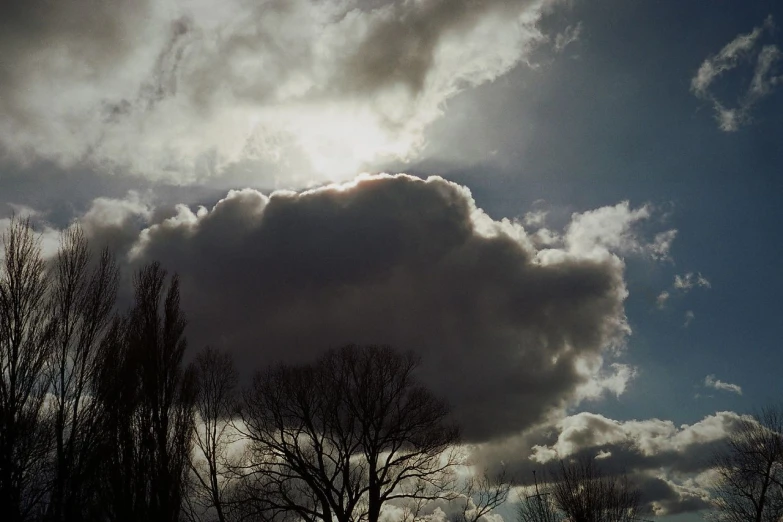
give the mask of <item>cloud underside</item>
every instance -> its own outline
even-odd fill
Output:
[[[274,0],[258,3],[228,0],[217,11],[211,3],[198,0],[126,3],[120,0],[59,2],[41,9],[41,0],[6,3],[0,7],[0,91],[0,149],[17,161],[50,160],[66,167],[81,164],[185,181],[219,172],[228,166],[256,160],[282,166],[285,173],[304,171],[335,177],[353,173],[364,164],[386,158],[407,159],[424,145],[424,131],[441,113],[444,103],[458,92],[495,79],[526,59],[531,48],[545,39],[535,26],[551,0],[417,1],[366,2],[357,0]]]

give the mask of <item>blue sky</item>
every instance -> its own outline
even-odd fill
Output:
[[[624,317],[629,329],[618,352],[590,336],[593,380],[616,363],[627,370],[620,389],[604,383],[592,398],[574,382],[540,385],[555,390],[517,417],[516,430],[476,429],[477,458],[500,458],[502,448],[515,448],[520,471],[536,462],[535,446],[571,451],[606,450],[621,439],[597,439],[578,448],[566,440],[567,422],[586,422],[585,411],[622,425],[641,449],[649,427],[627,427],[623,422],[653,420],[691,426],[726,411],[715,432],[705,431],[673,452],[694,452],[727,434],[733,417],[776,402],[783,391],[776,373],[783,365],[780,260],[782,256],[783,120],[783,6],[778,2],[673,2],[639,1],[487,2],[486,10],[458,0],[443,9],[426,2],[269,3],[260,12],[230,1],[212,18],[209,2],[140,3],[135,9],[100,10],[94,17],[81,17],[78,3],[28,26],[23,10],[15,12],[0,42],[11,58],[0,69],[0,119],[0,217],[29,213],[45,238],[77,219],[96,241],[114,246],[129,267],[156,254],[186,274],[204,274],[198,262],[268,267],[277,254],[230,235],[256,218],[247,205],[263,207],[273,190],[290,189],[292,231],[303,222],[315,229],[279,243],[260,235],[253,240],[303,251],[325,248],[351,250],[345,243],[324,244],[342,229],[379,238],[369,249],[391,242],[418,252],[437,237],[409,235],[408,220],[429,219],[437,209],[395,177],[378,207],[389,213],[354,230],[356,215],[306,213],[331,188],[307,197],[303,190],[352,180],[359,172],[440,176],[453,185],[426,184],[427,189],[467,202],[462,186],[495,224],[506,218],[531,234],[540,227],[562,236],[550,248],[567,251],[566,229],[579,215],[625,202],[647,215],[629,223],[630,236],[609,247],[611,232],[599,231],[600,258],[619,272],[627,297],[617,299],[623,310],[576,314],[570,340],[578,351],[582,332],[612,317]],[[375,292],[342,274],[304,264],[310,299],[331,299],[328,292]],[[693,518],[703,506],[672,485],[673,497],[659,501],[659,515],[683,511]],[[246,337],[195,325],[195,343],[218,339],[247,354]],[[355,332],[363,340],[419,342],[417,335],[381,334],[368,317]],[[298,326],[350,341],[353,331],[328,329],[309,312]],[[301,306],[260,294],[246,297],[248,310]],[[705,469],[682,471],[662,459],[666,483],[680,485]],[[494,333],[478,333],[463,355],[478,361]],[[193,318],[210,318],[212,300],[192,290]],[[422,352],[456,374],[465,370],[442,351]],[[211,214],[221,241],[197,243]],[[672,229],[676,235],[664,252],[656,251],[653,237]],[[358,248],[355,278],[376,266]],[[339,193],[370,194],[370,182],[333,189]],[[308,338],[277,332],[276,343],[298,346]],[[693,80],[708,64],[714,72],[698,89]],[[721,61],[721,52],[744,40],[744,50]],[[457,290],[438,288],[431,299],[447,301]],[[238,221],[216,224],[233,204]],[[534,211],[546,212],[545,225],[528,222]],[[385,290],[389,304],[415,305]],[[507,265],[489,259],[484,270],[501,270]],[[650,475],[657,464],[638,464],[639,473]],[[481,306],[468,321],[483,322]],[[452,383],[435,372],[431,383]],[[99,32],[90,23],[108,25],[113,29]],[[193,256],[175,255],[170,244]],[[250,270],[247,277],[273,277]]]

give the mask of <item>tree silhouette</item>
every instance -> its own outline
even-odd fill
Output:
[[[48,458],[51,445],[50,429],[52,420],[47,408],[46,396],[50,383],[46,370],[52,351],[52,329],[48,326],[46,297],[49,280],[41,253],[40,242],[27,220],[13,219],[7,232],[3,234],[4,257],[0,269],[0,370],[2,374],[0,381],[0,501],[5,519],[14,522],[28,519],[42,510],[51,471]]]
[[[290,516],[313,522],[347,522],[358,520],[377,522],[385,502],[443,498],[454,484],[452,470],[457,461],[453,446],[459,441],[459,429],[448,420],[448,406],[416,381],[413,374],[420,360],[411,353],[399,353],[386,346],[351,346],[329,351],[312,365],[278,366],[256,376],[251,388],[245,392],[242,422],[249,445],[248,471],[243,486],[246,510],[265,519]]]
[[[466,481],[458,497],[462,503],[462,509],[456,514],[449,518],[450,522],[476,522],[496,508],[505,503],[512,486],[512,482],[507,475],[504,467],[499,473],[491,475],[486,472],[470,476]]]
[[[166,286],[166,273],[157,262],[140,269],[134,278],[135,296],[134,305],[127,315],[115,321],[102,347],[102,361],[98,389],[104,413],[102,430],[106,435],[103,441],[104,471],[104,515],[113,520],[141,520],[174,521],[179,520],[182,504],[182,496],[189,466],[193,421],[194,377],[183,369],[182,361],[186,345],[184,334],[186,321],[179,305],[179,284],[175,275]]]
[[[4,521],[177,521],[182,519],[227,521],[247,518],[280,522],[286,519],[309,522],[377,522],[389,502],[408,510],[436,500],[463,501],[455,522],[475,522],[505,500],[511,484],[502,476],[457,480],[459,429],[450,419],[448,406],[415,379],[420,360],[410,352],[401,353],[385,346],[347,346],[329,351],[311,364],[278,365],[259,373],[239,397],[239,377],[229,353],[206,347],[186,369],[185,317],[180,306],[179,281],[154,261],[133,274],[133,302],[126,314],[115,313],[120,271],[108,249],[94,255],[82,229],[75,225],[62,232],[59,252],[51,259],[43,259],[39,238],[28,221],[15,218],[2,238],[0,277],[0,497]]]
[[[230,353],[213,348],[208,346],[197,355],[193,365],[197,387],[195,402],[197,418],[194,424],[193,436],[195,453],[191,466],[195,478],[192,502],[199,505],[201,513],[194,513],[195,518],[207,511],[213,510],[218,522],[226,522],[226,491],[230,489],[233,476],[229,471],[230,464],[229,445],[237,440],[238,436],[232,425],[232,417],[237,410],[239,376]]]
[[[630,522],[637,520],[640,510],[640,491],[629,482],[626,475],[610,475],[603,472],[592,458],[583,458],[570,462],[560,461],[559,466],[552,469],[549,479],[540,486],[536,483],[536,493],[528,496],[520,502],[517,513],[520,522],[553,522],[566,519],[571,522]]]
[[[87,512],[92,503],[91,496],[97,488],[97,468],[96,453],[100,435],[100,419],[101,411],[97,402],[92,400],[92,384],[100,363],[98,347],[111,321],[116,297],[119,275],[115,261],[107,249],[102,251],[97,261],[92,260],[87,241],[80,227],[73,227],[63,232],[50,281],[49,316],[53,347],[49,366],[53,412],[53,434],[55,445],[52,488],[48,509],[48,519],[67,521],[88,518]]]
[[[715,455],[713,464],[719,478],[713,489],[714,509],[710,516],[715,522],[778,522],[783,516],[783,413],[778,406],[762,409],[756,416],[743,418],[735,431],[728,439],[724,448]]]

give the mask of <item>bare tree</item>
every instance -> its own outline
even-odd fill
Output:
[[[466,482],[461,492],[459,499],[462,504],[462,509],[457,515],[450,518],[451,522],[478,522],[478,520],[506,502],[512,485],[511,481],[507,475],[504,467],[499,473],[491,475],[486,472],[476,475],[472,475]]]
[[[53,520],[83,520],[91,503],[90,493],[95,490],[97,473],[96,451],[99,440],[99,416],[101,412],[93,397],[91,386],[99,361],[98,346],[111,321],[116,298],[119,275],[117,265],[108,250],[102,251],[96,263],[92,260],[87,241],[80,227],[73,227],[63,232],[51,279],[50,306],[50,324],[53,346],[50,368],[51,391],[54,420],[53,424],[55,448],[54,477],[49,505],[49,518]]]
[[[41,510],[49,474],[48,461],[51,419],[46,416],[46,393],[49,387],[47,367],[52,350],[51,331],[47,326],[45,301],[48,282],[44,261],[41,256],[40,241],[27,220],[14,219],[2,239],[4,256],[0,270],[0,410],[0,502],[6,519],[14,522],[27,519],[34,513]]]
[[[778,406],[764,409],[755,416],[743,418],[734,432],[727,440],[725,447],[714,456],[714,468],[719,478],[713,489],[714,504],[715,510],[709,515],[717,522],[778,522],[783,516],[783,413]]]
[[[517,518],[518,522],[559,522],[564,519],[564,514],[557,506],[554,498],[551,494],[549,485],[546,483],[539,487],[535,469],[533,472],[534,480],[533,486],[517,505]]]
[[[529,496],[521,502],[518,511],[519,522],[549,522],[566,519],[572,522],[630,522],[636,520],[640,512],[640,491],[631,484],[626,475],[612,475],[602,472],[593,458],[583,458],[567,463],[563,461],[552,471],[550,479],[541,486],[539,493]]]
[[[249,444],[250,454],[244,490],[247,502],[256,514],[268,519],[280,516],[293,516],[311,522],[349,522],[361,520],[377,522],[384,504],[390,501],[442,498],[450,493],[454,483],[452,471],[457,461],[454,446],[459,440],[459,429],[450,421],[447,405],[417,382],[413,374],[420,360],[411,353],[400,353],[383,346],[348,346],[328,352],[314,364],[295,366],[279,366],[257,375],[252,386],[244,395],[242,425]]]
[[[238,435],[232,425],[232,417],[237,411],[237,390],[239,377],[230,353],[213,348],[208,346],[197,355],[193,364],[197,386],[195,405],[197,418],[194,424],[193,436],[196,454],[190,464],[195,478],[195,502],[201,505],[202,510],[213,510],[218,521],[226,522],[226,491],[230,488],[233,475],[229,471],[229,445],[237,441]]]
[[[174,276],[166,286],[166,273],[157,262],[140,269],[134,280],[136,302],[126,317],[115,320],[102,346],[101,372],[97,377],[96,398],[101,401],[104,439],[102,444],[105,516],[114,520],[141,520],[176,521],[180,517],[192,443],[194,379],[192,373],[183,371],[182,361],[186,346],[184,331],[186,321],[180,308],[178,279]]]

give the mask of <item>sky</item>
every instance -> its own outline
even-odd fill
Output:
[[[607,0],[271,0],[11,1],[0,8],[0,229],[14,216],[30,216],[48,256],[57,250],[57,231],[79,222],[96,247],[108,245],[118,254],[126,281],[138,266],[155,259],[180,276],[191,348],[211,344],[231,351],[246,374],[271,362],[310,360],[326,349],[346,343],[388,344],[422,354],[421,379],[450,403],[478,468],[510,470],[523,479],[548,462],[584,454],[635,477],[653,514],[694,520],[708,504],[709,456],[743,415],[776,402],[782,391],[777,369],[783,367],[780,271],[783,173],[783,7],[777,2],[674,2]]]

